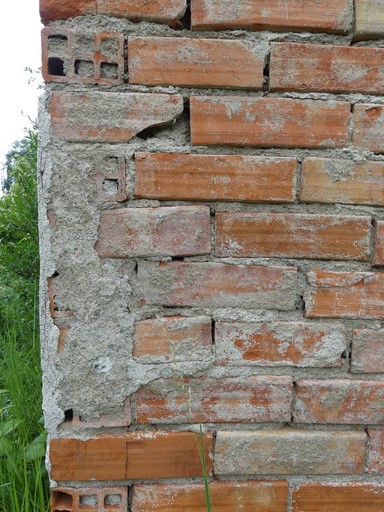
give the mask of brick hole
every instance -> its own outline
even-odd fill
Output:
[[[170,259],[173,261],[184,261],[184,257],[180,256],[175,256]]]
[[[58,76],[66,76],[65,68],[64,66],[64,62],[61,58],[55,57],[51,57],[49,58],[48,59],[48,73],[49,75]]]
[[[92,508],[96,509],[98,502],[97,495],[93,494],[89,494],[91,495],[81,495],[79,499],[79,507],[82,508]]]
[[[48,36],[48,49],[49,53],[61,54],[66,53],[67,49],[68,40],[67,36],[61,35],[50,35],[52,36]]]
[[[119,48],[118,39],[114,38],[109,37],[109,38],[102,39],[100,43],[100,49],[102,54],[108,57],[116,57],[118,53]]]
[[[184,16],[175,22],[175,23],[170,27],[175,29],[176,30],[181,30],[186,29],[190,30],[191,28],[191,0],[187,0],[187,4],[186,9]]]
[[[102,164],[105,171],[109,173],[113,172],[117,173],[119,169],[119,165],[118,158],[116,157],[107,157],[103,159]]]
[[[69,409],[64,411],[64,422],[68,423],[73,421],[74,417],[73,409]]]
[[[121,506],[122,502],[122,498],[121,494],[107,494],[104,499],[104,506],[107,508]]]
[[[118,192],[119,185],[117,179],[105,179],[104,181],[103,179],[102,190],[106,195],[116,195]]]
[[[80,76],[83,77],[89,78],[93,77],[94,73],[94,64],[92,61],[80,60],[76,60],[75,63],[75,74]]]
[[[75,36],[73,46],[73,50],[76,56],[77,55],[85,55],[83,54],[91,55],[93,54],[95,46],[94,39],[92,36],[80,35],[79,36]]]
[[[73,497],[69,494],[65,493],[61,491],[56,491],[52,490],[52,512],[72,512],[73,502]]]
[[[101,78],[109,79],[113,80],[118,78],[118,65],[116,64],[102,62],[100,68],[100,74]]]

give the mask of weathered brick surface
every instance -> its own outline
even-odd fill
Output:
[[[54,135],[60,139],[72,142],[127,142],[135,135],[147,128],[169,123],[179,116],[183,110],[183,102],[181,96],[177,95],[155,94],[100,92],[88,92],[80,95],[76,93],[66,92],[53,92],[50,104],[50,113],[52,120],[52,127]]]
[[[287,99],[289,98],[256,98],[225,96],[227,97],[191,97],[191,135],[192,143],[196,145],[223,145],[236,146],[277,147],[332,148],[345,146],[349,141],[348,129],[350,118],[350,104],[345,102]]]
[[[171,306],[241,307],[252,308],[291,310],[295,308],[296,299],[297,275],[296,269],[292,267],[273,267],[230,265],[215,263],[181,262],[160,263],[140,262],[138,268],[138,273],[140,289],[147,304]]]
[[[334,324],[324,324],[297,322],[286,322],[255,324],[242,323],[215,322],[215,358],[216,364],[234,366],[252,365],[263,366],[329,367],[341,367],[342,354],[346,348],[346,336],[344,328]]]
[[[384,373],[384,330],[362,329],[353,330],[352,346],[351,369],[351,373]]]
[[[64,487],[56,487],[52,489],[51,500],[51,508],[52,512],[86,512],[91,510],[101,512],[126,512],[128,505],[128,486],[116,486],[114,487],[105,487],[101,488],[93,487],[76,488]]]
[[[173,85],[197,87],[221,87],[228,88],[261,90],[263,82],[264,55],[258,56],[253,51],[240,41],[232,41],[212,39],[169,38],[164,37],[160,38],[129,38],[128,44],[129,64],[129,82],[133,84],[156,85]]]
[[[340,0],[336,2],[329,0],[322,0],[314,2],[303,0],[292,2],[282,2],[278,0],[270,0],[266,2],[262,0],[251,0],[235,3],[225,0],[193,0],[192,5],[192,28],[196,30],[211,29],[217,30],[234,29],[260,30],[262,29],[296,31],[300,30],[342,33],[347,31],[351,28],[352,18],[352,4],[350,0]]]
[[[374,248],[372,260],[372,266],[384,266],[384,221],[377,221],[376,224],[375,229]]]
[[[303,163],[300,198],[301,202],[318,203],[333,203],[356,204],[364,204],[378,206],[384,206],[384,162],[369,161],[360,163],[356,163],[350,160],[327,159],[317,158],[306,158]]]
[[[383,291],[384,279],[384,275],[380,273],[366,272],[336,272],[317,270],[308,273],[308,286],[304,295],[306,316],[310,318],[375,318],[379,319],[384,317],[384,296]]]
[[[294,422],[302,423],[369,424],[384,424],[384,382],[368,381],[333,380],[299,380],[296,384],[296,399],[293,411]]]
[[[251,481],[244,482],[232,482],[216,481],[209,484],[212,508],[221,512],[264,512],[286,512],[288,493],[288,487],[285,481]],[[204,488],[203,484],[175,485],[156,484],[154,485],[135,485],[133,489],[133,512],[173,512],[182,512],[190,510],[194,512],[206,512],[206,505]]]
[[[104,202],[123,202],[127,199],[126,182],[126,162],[123,156],[109,156],[97,160],[95,168],[96,172],[90,176],[95,181],[97,189],[97,199]]]
[[[216,379],[208,378],[160,379],[142,387],[136,394],[136,422],[141,423],[192,423],[215,422],[281,422],[290,421],[291,417],[292,386],[292,377],[266,377],[230,378]]]
[[[100,215],[100,221],[98,233],[98,239],[95,248],[101,258],[119,258],[149,256],[181,256],[210,253],[211,248],[210,231],[210,208],[203,206],[179,206],[177,207],[147,208],[135,209],[131,208],[103,211]]]
[[[287,428],[278,430],[246,431],[218,431],[216,441],[214,458],[215,462],[215,473],[220,476],[231,475],[278,475],[293,474],[316,475],[355,474],[364,473],[366,435],[364,431],[315,431]]]
[[[138,432],[127,434],[123,436],[102,436],[84,441],[79,439],[69,438],[51,440],[50,445],[51,477],[55,480],[74,480],[83,481],[90,480],[103,481],[149,478],[182,478],[203,476],[199,452],[200,435],[190,432]],[[205,457],[209,472],[212,466],[210,455],[212,448],[212,436],[204,433],[204,441]]]
[[[384,62],[384,49],[373,48],[289,43],[273,43],[271,55],[270,82],[272,91],[313,91],[338,93],[347,92],[359,92],[367,94],[382,94],[384,86],[384,77],[381,72]]]
[[[352,259],[368,261],[370,252],[370,217],[350,217],[318,215],[259,213],[226,213],[216,213],[216,245],[215,254],[220,257],[228,257],[232,256],[241,257],[287,257],[321,259]]]
[[[44,28],[42,32],[42,74],[45,82],[74,82],[105,85],[117,85],[123,83],[124,75],[124,36],[117,33],[102,32],[85,38],[83,34],[63,29]]]
[[[372,428],[368,430],[369,440],[368,462],[367,465],[368,471],[372,473],[384,473],[384,430],[377,430]],[[383,504],[384,502],[384,496],[383,497]]]
[[[211,321],[210,317],[201,316],[193,317],[185,317],[176,316],[151,319],[140,321],[135,324],[135,329],[133,349],[133,357],[141,363],[163,363],[189,361],[198,361],[205,360],[212,357],[212,346]]]
[[[55,0],[40,0],[40,13],[43,24],[60,19],[66,19],[77,16],[95,13],[126,17],[135,20],[146,20],[158,22],[170,22],[181,17],[184,13],[186,8],[186,0],[164,0],[160,3],[156,0],[147,0],[144,2],[141,0],[62,0],[60,3]]]
[[[136,174],[135,191],[136,198],[145,198],[198,201],[224,201],[229,200],[256,202],[288,203],[294,201],[295,195],[296,160],[292,158],[274,158],[247,156],[175,154],[137,153],[135,157]]]
[[[306,483],[292,491],[292,511],[295,512],[366,512],[382,512],[384,500],[384,486],[379,484],[359,483],[348,483],[344,484],[328,483],[316,483]]]
[[[356,104],[353,109],[354,115],[354,127],[352,141],[354,146],[355,146],[367,149],[376,153],[384,153],[384,110],[383,105],[373,104]]]
[[[355,33],[355,39],[367,39],[382,38],[384,35],[384,5],[382,0],[355,0],[355,14],[356,18]]]

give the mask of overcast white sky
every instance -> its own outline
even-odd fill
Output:
[[[5,154],[11,147],[13,142],[22,138],[24,134],[23,128],[30,126],[28,116],[35,120],[37,113],[37,102],[38,96],[42,92],[37,90],[36,84],[27,85],[31,75],[23,70],[27,67],[38,69],[41,65],[40,35],[41,27],[39,13],[39,0],[14,0],[6,3],[2,6],[0,29],[1,66],[0,71],[0,110],[1,114],[0,133],[0,168],[2,168]]]

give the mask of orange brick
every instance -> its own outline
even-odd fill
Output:
[[[384,5],[382,0],[355,0],[355,14],[356,18],[355,27],[355,40],[374,39],[384,37]]]
[[[261,512],[286,512],[288,493],[287,481],[250,481],[228,482],[220,481],[210,482],[209,486],[212,508],[218,512]],[[172,485],[156,484],[154,485],[134,485],[133,490],[133,512],[173,512],[183,512],[187,511],[200,512],[206,512],[204,485],[200,484]]]
[[[383,405],[384,393],[384,382],[368,381],[334,380],[304,380],[296,382],[296,399],[293,412],[294,421],[300,423],[312,423],[359,424],[384,424],[384,409]]]
[[[370,253],[370,232],[371,226],[370,217],[351,217],[320,215],[257,213],[226,213],[216,213],[216,244],[215,255],[221,257],[289,257],[300,258],[354,260],[368,261]]]
[[[317,270],[308,273],[308,277],[309,285],[306,290],[304,297],[306,306],[306,316],[312,318],[320,317],[331,318],[384,318],[384,295],[383,291],[384,283],[384,275],[380,273],[366,272],[336,272]]]
[[[214,457],[215,465],[215,474],[220,477],[230,475],[301,475],[305,476],[314,475],[360,474],[364,472],[366,441],[367,437],[364,430],[344,431],[320,431],[290,428],[268,429],[248,431],[217,431]]]
[[[361,147],[377,153],[384,153],[384,109],[383,105],[371,104],[356,104],[354,107],[354,129],[353,131],[352,142],[354,146]]]
[[[128,505],[128,487],[117,486],[98,488],[93,487],[81,488],[57,487],[53,488],[51,494],[51,506],[52,512],[84,512],[95,511],[126,512]]]
[[[60,139],[72,142],[127,142],[135,135],[146,128],[171,123],[183,110],[183,103],[181,95],[126,93],[100,92],[89,92],[81,94],[68,92],[53,92],[50,104],[50,113],[52,121],[53,134]]]
[[[160,263],[152,262],[138,262],[138,277],[140,284],[140,289],[147,304],[168,306],[235,307],[290,310],[295,309],[297,288],[297,272],[295,268],[289,267],[247,266],[221,264],[217,263],[179,262]]]
[[[145,198],[198,201],[223,201],[276,202],[288,203],[295,201],[295,190],[296,160],[292,158],[274,158],[251,156],[239,156],[145,153],[137,153],[135,161],[136,169],[136,175],[135,194],[137,198]]]
[[[383,512],[384,496],[384,486],[382,485],[363,483],[351,483],[346,484],[328,483],[312,483],[304,484],[292,491],[292,507],[293,512],[378,512]]]
[[[104,481],[149,478],[190,478],[204,475],[199,454],[200,436],[192,432],[166,432],[142,431],[121,436],[102,436],[84,441],[72,438],[56,439],[51,440],[50,445],[51,479],[62,481],[76,480],[81,481],[89,480]],[[205,456],[208,472],[213,468],[210,455],[212,449],[212,434],[204,434],[204,442]]]
[[[82,34],[63,29],[44,28],[42,32],[42,74],[45,82],[60,82],[64,83],[75,82],[90,84],[113,85],[122,84],[124,80],[124,36],[117,33],[101,32],[87,38]],[[80,42],[85,39],[89,39],[89,48]]]
[[[384,266],[384,221],[376,221],[375,231],[374,248],[372,260],[372,266]]]
[[[116,480],[124,480],[126,473],[126,440],[122,437],[101,437],[84,441],[72,438],[52,439],[50,443],[49,456],[50,457],[51,469],[50,475],[53,480],[59,481]]]
[[[384,373],[384,330],[362,329],[355,329],[353,332],[351,366],[351,373]]]
[[[137,423],[171,423],[240,422],[281,422],[290,421],[291,417],[292,383],[292,377],[262,377],[212,379],[208,378],[160,379],[142,387],[136,394],[136,401]]]
[[[384,163],[380,162],[370,161],[362,163],[358,163],[348,160],[327,159],[315,158],[306,158],[303,163],[303,168],[300,199],[302,202],[319,203],[367,204],[377,206],[384,206]]]
[[[256,365],[261,366],[331,367],[340,367],[342,354],[346,348],[346,336],[343,327],[334,324],[293,322],[265,323],[259,324],[215,322],[215,358],[216,364],[234,366]]]
[[[358,92],[369,94],[382,94],[384,86],[384,77],[381,72],[384,62],[384,49],[360,47],[322,45],[312,44],[278,43],[273,43],[272,48],[270,66],[270,86],[272,91],[313,91],[339,93]]]
[[[158,0],[147,0],[144,2],[141,0],[62,0],[60,3],[55,0],[40,0],[40,14],[43,24],[60,19],[66,19],[77,16],[95,13],[104,14],[112,16],[121,16],[136,20],[144,20],[167,23],[178,19],[184,14],[186,7],[186,0],[163,0],[160,4]]]
[[[172,85],[196,87],[216,87],[261,90],[263,85],[264,55],[258,56],[241,41],[236,41],[212,39],[170,38],[166,37],[156,38],[143,38],[129,38],[128,44],[129,64],[129,82],[133,84],[156,85]]]
[[[244,2],[235,2],[224,0],[192,0],[192,28],[196,30],[212,29],[216,30],[237,29],[260,30],[270,29],[274,30],[297,31],[304,30],[306,31],[344,33],[352,27],[352,4],[350,0],[318,0],[314,2],[303,0],[292,2],[282,2],[278,0],[248,0]]]
[[[369,472],[374,473],[384,473],[384,430],[368,429],[369,440],[369,444],[368,461],[367,467]],[[383,497],[383,504],[384,502],[384,495]]]
[[[152,256],[183,256],[210,253],[211,248],[210,231],[210,208],[205,206],[179,206],[175,207],[149,208],[129,208],[101,211],[98,238],[95,248],[101,258],[122,258]]]
[[[135,325],[135,329],[133,349],[133,357],[142,364],[149,363],[161,363],[191,361],[201,361],[212,357],[212,347],[211,318],[206,316],[190,317],[175,316],[138,321]]]
[[[196,145],[213,145],[277,147],[331,148],[342,147],[349,143],[349,136],[348,132],[350,117],[350,103],[330,101],[303,100],[283,98],[226,97],[191,97],[191,135],[192,143]]]

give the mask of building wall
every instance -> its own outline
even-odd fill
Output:
[[[384,512],[384,391],[384,1],[378,0],[219,0],[82,0],[40,0],[41,17],[46,26],[42,33],[42,67],[47,87],[40,106],[40,190],[42,363],[44,371],[44,409],[49,438],[48,463],[52,484],[52,511],[156,512],[205,511],[203,460],[208,471],[214,512]]]

